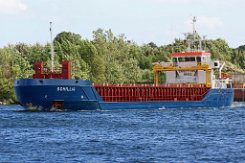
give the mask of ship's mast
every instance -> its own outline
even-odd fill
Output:
[[[51,45],[51,72],[55,71],[54,70],[54,48],[53,43],[52,30],[52,22],[50,22],[50,35],[51,43],[50,41]]]
[[[196,21],[196,17],[193,17],[192,22],[192,35],[191,37],[189,36],[191,33],[186,33],[184,34],[188,44],[187,51],[191,51],[195,50],[195,45],[194,47],[196,39],[198,38],[197,33],[195,28],[195,24],[197,20]]]
[[[194,16],[192,21],[193,29],[193,43],[192,41],[193,45],[194,45],[197,40],[199,43],[198,48],[197,46],[197,50],[202,51],[203,50],[202,45],[202,41],[200,37],[199,37],[197,32],[195,26],[197,20],[195,16]]]
[[[193,17],[192,22],[192,33],[186,33],[184,34],[188,44],[187,51],[197,51],[195,50],[201,51],[203,50],[202,45],[202,40],[198,34],[195,27],[197,19],[195,18],[197,17]],[[199,45],[195,46],[197,42],[199,43],[197,44]],[[191,38],[190,36],[191,34]]]
[[[197,20],[196,21],[196,17],[193,17],[192,23],[193,27],[193,35],[194,41],[196,38],[196,33],[195,24]]]
[[[192,20],[193,30],[193,36],[192,45],[194,49],[192,50],[196,50],[199,48],[195,49],[195,43],[197,39],[198,35],[197,37],[197,34],[195,26],[197,24],[195,24],[197,20],[195,16],[194,16]]]

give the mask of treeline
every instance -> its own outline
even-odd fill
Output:
[[[63,32],[57,35],[54,40],[55,58],[55,67],[59,68],[62,61],[66,59],[72,61],[72,77],[76,79],[88,79],[95,83],[153,83],[152,63],[160,61],[170,61],[169,54],[173,52],[184,51],[187,47],[186,40],[180,39],[175,39],[175,43],[167,45],[159,46],[152,42],[143,45],[139,45],[132,41],[127,39],[124,35],[115,36],[111,30],[99,29],[93,32],[93,39],[91,40],[84,39],[78,34],[67,32]],[[39,44],[29,45],[24,43],[20,43],[15,45],[9,45],[3,48],[0,48],[0,102],[9,103],[15,103],[16,101],[13,86],[14,80],[20,78],[30,78],[34,72],[34,65],[36,61],[44,61],[46,68],[50,69],[50,44],[43,45]],[[238,68],[245,69],[245,46],[241,46],[237,49],[233,49],[229,47],[225,40],[219,39],[214,40],[206,40],[204,43],[204,48],[212,53],[213,58],[225,61],[236,65],[231,68],[227,67],[231,71],[236,71]]]

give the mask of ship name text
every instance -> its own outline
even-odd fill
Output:
[[[67,87],[63,86],[65,87],[57,87],[57,91],[60,92],[75,92],[76,88],[75,90],[75,87]]]

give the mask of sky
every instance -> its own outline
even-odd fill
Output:
[[[172,43],[175,38],[184,38],[184,33],[192,32],[192,19],[194,16],[197,18],[196,27],[197,32],[208,39],[215,39],[220,38],[226,40],[230,47],[234,48],[245,44],[245,21],[243,18],[245,15],[245,0],[0,0],[0,18],[1,22],[0,31],[0,48],[11,44],[22,43],[33,44],[38,43],[45,44],[50,41],[49,26],[49,22],[53,22],[53,35],[55,36],[59,33],[65,31],[80,34],[83,39],[93,39],[93,32],[99,28],[106,30],[111,29],[113,33],[117,36],[121,34],[125,34],[126,38],[135,42],[140,45],[146,43],[153,42],[160,46]]]

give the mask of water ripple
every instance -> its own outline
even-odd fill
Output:
[[[233,107],[220,109],[216,108],[210,109],[191,109],[139,110],[119,111],[77,112],[19,112],[20,108],[17,106],[0,106],[0,162],[95,162],[243,162],[245,159],[245,106],[242,104],[234,104]]]

